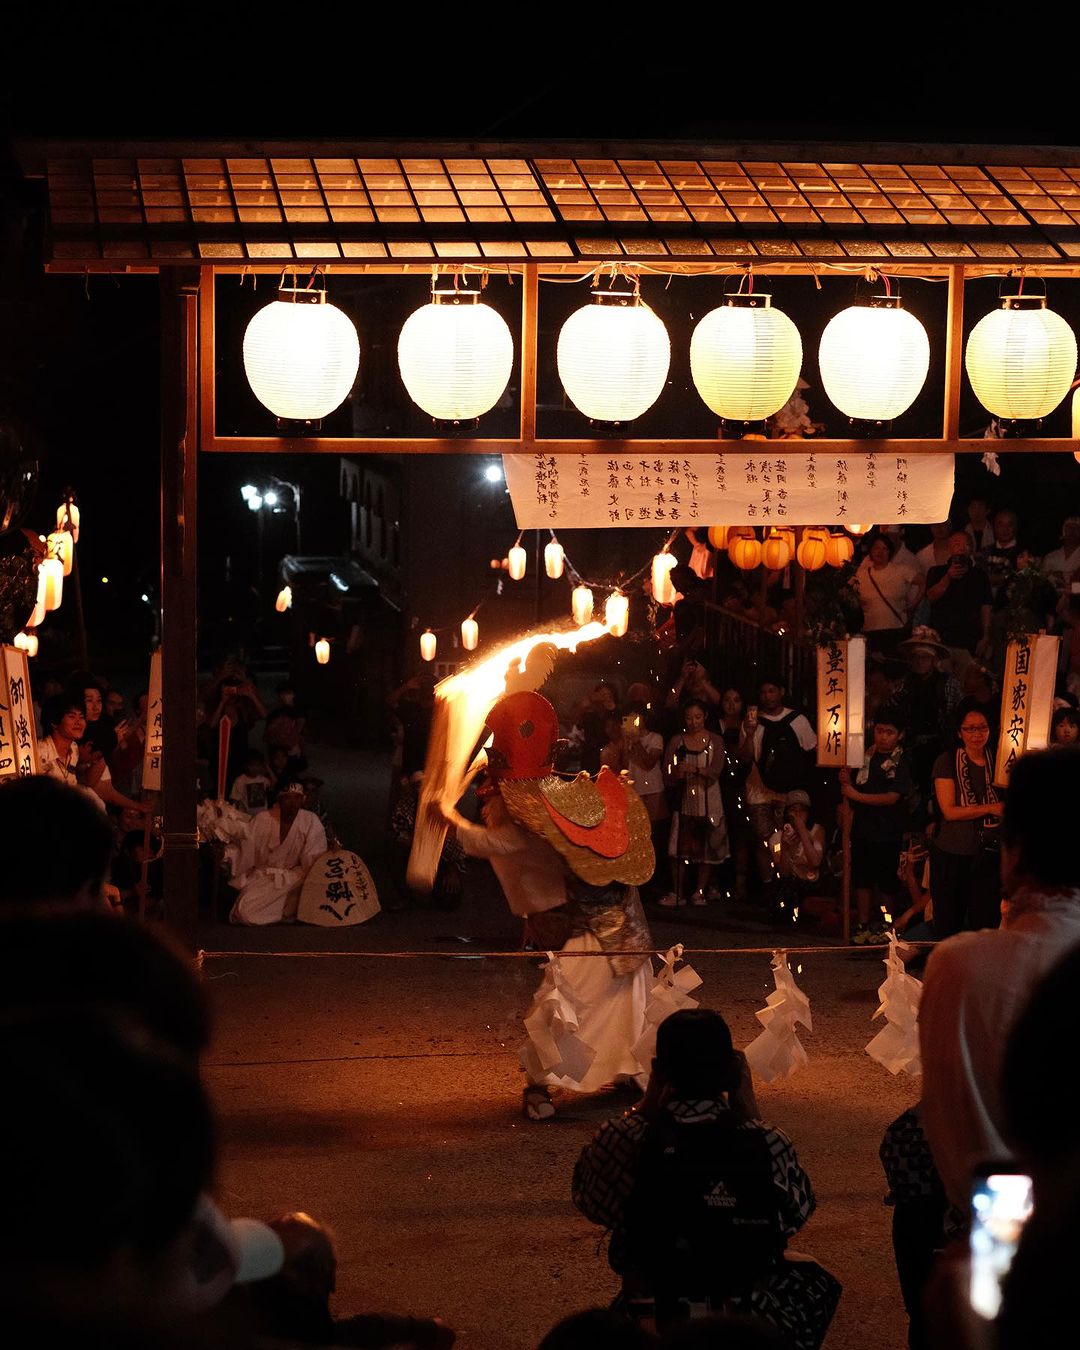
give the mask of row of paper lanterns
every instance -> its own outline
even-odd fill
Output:
[[[793,529],[769,529],[760,542],[752,526],[715,526],[708,529],[709,542],[719,551],[726,551],[733,564],[745,571],[761,565],[776,572],[787,568],[793,560],[809,572],[828,565],[838,568],[853,560],[854,543],[847,533],[807,527],[798,543]],[[678,561],[666,545],[651,560],[652,594],[658,605],[674,604],[677,594],[670,576]],[[604,622],[612,636],[624,636],[628,628],[629,598],[616,587],[605,601]],[[595,601],[593,589],[581,580],[571,591],[571,612],[579,628],[593,621]],[[550,579],[558,579],[564,574],[565,552],[554,536],[545,549],[545,572]],[[511,580],[522,581],[527,571],[527,554],[519,539],[507,553],[506,568]],[[474,612],[461,622],[461,645],[466,652],[476,650],[480,634]],[[420,654],[425,663],[434,661],[438,648],[438,636],[430,627],[420,634]],[[869,526],[856,525],[849,528],[856,534],[865,533]]]
[[[57,509],[56,530],[47,536],[39,536],[45,547],[45,556],[37,563],[37,591],[34,605],[21,631],[12,638],[13,645],[23,651],[31,658],[38,654],[39,642],[36,630],[44,620],[46,613],[57,610],[62,603],[64,578],[70,575],[74,561],[74,546],[79,537],[80,511],[75,502],[65,501]]]
[[[281,420],[315,422],[339,407],[353,387],[359,366],[359,342],[354,323],[319,290],[283,286],[274,300],[251,318],[243,342],[245,370],[255,396]],[[470,422],[493,408],[507,388],[513,364],[513,338],[503,317],[481,301],[479,290],[440,289],[434,285],[430,302],[409,316],[398,338],[399,369],[410,398],[436,421]],[[668,377],[672,349],[666,327],[635,290],[594,290],[592,302],[575,311],[562,326],[557,343],[557,368],[568,398],[587,418],[602,423],[627,423],[641,416],[658,398]],[[693,382],[707,406],[723,420],[758,423],[778,411],[793,394],[803,362],[802,340],[794,323],[763,293],[731,294],[695,326],[689,348]],[[836,313],[823,331],[818,354],[824,392],[853,421],[889,422],[909,408],[923,387],[929,368],[929,341],[925,327],[889,293]],[[982,318],[968,337],[965,364],[976,397],[993,416],[1010,420],[1036,420],[1049,414],[1066,396],[1076,370],[1077,344],[1071,328],[1040,296],[1005,296],[1000,307]]]

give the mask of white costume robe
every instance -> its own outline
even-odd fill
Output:
[[[593,956],[559,961],[557,972],[548,970],[524,1019],[530,1035],[520,1050],[520,1060],[529,1082],[590,1093],[621,1077],[634,1077],[643,1083],[648,1073],[632,1052],[642,1033],[652,975],[651,964],[644,955],[636,970],[617,974],[610,959]],[[512,913],[523,916],[542,913],[567,903],[564,862],[549,844],[510,820],[496,826],[460,825],[458,838],[467,855],[489,859],[502,886]],[[559,1021],[552,1039],[540,1036],[546,1050],[539,1047],[531,1027],[533,1015],[550,1003],[556,994],[555,1006],[546,1010]],[[562,953],[599,952],[605,949],[592,931],[573,934],[561,949]],[[633,903],[641,908],[634,891]]]
[[[253,818],[249,835],[239,844],[229,846],[227,853],[233,872],[231,883],[239,892],[230,914],[230,922],[251,925],[269,924],[295,919],[302,884],[311,866],[327,849],[325,830],[317,814],[300,808],[284,840],[279,841],[280,822],[273,811],[263,811]]]

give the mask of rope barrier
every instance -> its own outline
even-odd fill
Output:
[[[213,959],[254,958],[275,958],[334,959],[346,957],[364,959],[419,959],[450,956],[474,959],[546,959],[547,951],[491,951],[462,952],[437,950],[384,952],[351,950],[347,951],[301,951],[279,952],[247,951],[199,951],[196,962]],[[681,956],[772,956],[777,953],[798,957],[814,955],[861,954],[869,952],[888,952],[887,943],[857,948],[847,945],[804,947],[791,947],[778,944],[766,947],[719,948],[711,947],[683,947]],[[662,960],[666,959],[667,951],[634,949],[606,951],[559,951],[554,954],[561,959],[584,957],[656,956]],[[905,942],[901,940],[902,945],[915,949],[929,948],[935,945],[932,941]]]

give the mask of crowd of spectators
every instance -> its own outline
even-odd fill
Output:
[[[0,994],[0,1037],[12,1103],[0,1125],[6,1169],[0,1209],[0,1313],[13,1344],[166,1347],[368,1346],[447,1350],[455,1333],[436,1318],[333,1311],[337,1259],[331,1231],[303,1211],[274,1218],[226,1217],[215,1196],[220,1139],[199,1066],[214,1037],[210,995],[190,962],[152,928],[106,910],[111,837],[104,812],[85,789],[44,776],[0,785],[5,824],[24,841],[0,879],[0,948],[7,958]],[[894,1209],[894,1249],[913,1347],[1041,1347],[1061,1338],[1079,1197],[1075,1084],[1056,1059],[1080,1028],[1074,990],[1080,974],[1080,861],[1071,832],[1080,806],[1080,747],[1032,753],[1018,761],[1000,818],[997,885],[1002,927],[954,935],[936,947],[927,965],[919,1025],[923,1069],[922,1098],[887,1129],[881,1152]],[[638,1107],[606,1123],[583,1147],[567,1186],[579,1211],[610,1234],[607,1257],[622,1286],[611,1308],[577,1313],[554,1326],[539,1349],[756,1346],[819,1350],[843,1292],[833,1273],[790,1245],[819,1202],[790,1136],[761,1113],[749,1068],[719,1011],[695,1007],[661,1021],[649,1083]],[[1015,1265],[1001,1285],[1001,1313],[992,1324],[972,1313],[969,1238],[972,1186],[988,1165],[1033,1178],[1036,1216],[1019,1236]],[[817,847],[807,804],[796,799],[786,810],[806,861]],[[898,727],[882,719],[875,737],[872,789],[896,748]]]

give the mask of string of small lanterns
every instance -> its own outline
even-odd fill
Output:
[[[664,323],[642,298],[639,270],[611,262],[582,277],[593,285],[590,302],[574,311],[559,329],[556,354],[559,376],[569,401],[589,420],[613,426],[635,421],[653,405],[664,388],[671,362],[671,341]],[[457,424],[476,421],[499,402],[513,373],[513,338],[505,319],[481,299],[488,271],[470,279],[463,268],[433,267],[429,301],[407,318],[398,339],[399,372],[410,398],[437,422]],[[244,367],[254,395],[281,421],[314,425],[348,398],[359,367],[359,338],[350,318],[327,300],[325,276],[316,266],[303,287],[281,278],[277,298],[254,315],[243,336]],[[690,342],[691,379],[705,404],[727,424],[759,423],[781,409],[794,391],[804,357],[797,325],[753,285],[753,272],[747,267],[738,287],[695,325]],[[920,320],[904,309],[891,277],[874,269],[863,270],[878,292],[836,313],[823,330],[818,353],[823,389],[834,405],[854,422],[884,426],[906,411],[922,391],[929,369],[929,337]],[[992,415],[1009,423],[1041,419],[1058,406],[1069,391],[1076,371],[1077,343],[1068,322],[1047,306],[1047,295],[1023,294],[1024,276],[1020,273],[1016,294],[999,294],[1000,306],[977,322],[966,343],[965,366],[976,397]]]
[[[46,614],[60,608],[64,592],[63,581],[71,574],[74,563],[74,546],[78,541],[81,522],[80,510],[70,493],[59,505],[56,515],[56,529],[47,535],[38,536],[40,544],[44,546],[44,554],[37,562],[37,590],[34,604],[22,629],[13,636],[12,645],[25,652],[28,658],[36,657],[39,649],[39,638],[36,630],[45,619]]]

